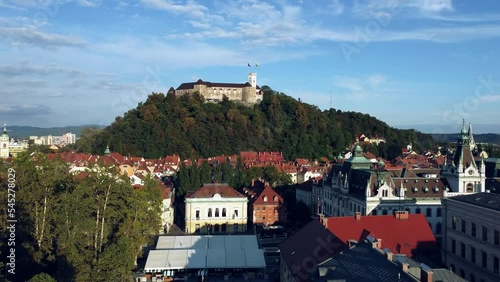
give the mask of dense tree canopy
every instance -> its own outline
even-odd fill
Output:
[[[117,117],[112,124],[94,136],[81,140],[85,143],[78,146],[82,151],[89,151],[89,138],[92,142],[92,152],[102,154],[109,143],[111,150],[127,155],[133,155],[156,158],[179,153],[182,159],[186,159],[228,154],[236,154],[242,151],[282,151],[287,159],[294,159],[298,157],[310,159],[325,157],[331,158],[341,152],[345,152],[359,134],[384,137],[388,140],[380,154],[390,155],[389,148],[394,145],[400,148],[412,141],[414,148],[430,147],[432,140],[430,136],[411,130],[397,130],[369,115],[355,112],[344,112],[333,109],[322,111],[317,107],[298,101],[291,97],[264,86],[264,99],[260,104],[249,107],[225,99],[219,103],[205,103],[200,94],[186,95],[177,98],[171,91],[167,96],[160,93],[152,93],[145,102],[139,104],[137,108],[129,110],[123,117]]]
[[[128,279],[137,259],[142,253],[142,247],[150,242],[161,226],[160,216],[162,199],[161,187],[157,181],[147,181],[141,190],[132,188],[128,178],[119,175],[116,169],[100,165],[91,167],[87,177],[80,179],[73,178],[68,172],[67,165],[59,160],[49,160],[41,153],[30,154],[22,153],[15,160],[11,168],[15,175],[16,207],[15,215],[18,223],[16,227],[16,277],[11,281],[51,281],[52,276],[58,281],[124,281]],[[0,184],[6,188],[6,173],[4,167],[0,171]],[[6,189],[1,189],[1,201],[6,202]],[[1,245],[3,255],[7,246]],[[4,239],[6,234],[1,234]]]

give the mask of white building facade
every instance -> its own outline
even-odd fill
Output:
[[[10,146],[8,133],[7,132],[6,124],[4,124],[4,128],[3,129],[2,134],[0,137],[0,158],[8,158],[10,155],[10,150],[9,146]]]
[[[248,199],[242,194],[225,184],[205,184],[196,191],[187,195],[185,201],[185,229],[186,233],[234,233],[246,231],[248,220]]]

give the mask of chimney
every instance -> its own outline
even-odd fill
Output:
[[[254,187],[255,181],[254,177],[253,179],[252,177],[251,186]]]
[[[377,248],[381,249],[382,245],[381,244],[382,239],[381,238],[378,238],[376,239],[377,243],[376,241],[377,247]]]
[[[396,211],[395,214],[396,219],[403,220],[407,220],[409,219],[409,215],[408,211]]]
[[[423,263],[420,264],[421,272],[421,276],[420,281],[423,282],[433,282],[433,272],[431,268],[425,264]]]
[[[384,250],[385,256],[387,260],[392,262],[393,258],[393,253],[387,248],[385,249]]]
[[[355,219],[359,221],[361,218],[361,213],[360,212],[356,212],[355,215]]]
[[[406,262],[402,262],[401,265],[401,270],[406,273],[408,273],[409,269],[409,264]]]

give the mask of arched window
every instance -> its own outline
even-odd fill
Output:
[[[461,269],[460,272],[460,277],[465,278],[465,273],[463,269]]]
[[[387,215],[388,213],[387,209],[383,209],[382,213],[383,215]]]
[[[450,271],[454,273],[455,273],[455,268],[454,264],[451,264],[450,267]]]
[[[215,217],[219,217],[219,208],[216,208],[215,211]]]
[[[416,208],[416,214],[420,214],[421,213],[421,209],[420,208]]]
[[[226,217],[226,208],[223,208],[222,211],[222,217]]]
[[[267,196],[263,196],[263,201],[266,202],[268,201],[268,197]]]
[[[212,210],[210,207],[208,210],[208,217],[212,217]]]
[[[372,215],[377,215],[377,210],[375,209],[372,210]]]
[[[275,194],[274,198],[274,202],[278,202],[278,198]]]

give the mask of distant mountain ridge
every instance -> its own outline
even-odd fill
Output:
[[[496,144],[500,145],[500,134],[486,133],[488,134],[474,134],[474,141],[477,143],[481,143]],[[458,136],[458,132],[453,134],[431,134],[431,135],[435,141],[440,142],[449,142],[453,143],[457,141]]]
[[[66,133],[70,132],[75,134],[78,138],[84,128],[94,127],[102,130],[106,126],[100,125],[83,125],[77,126],[55,127],[46,128],[27,126],[17,126],[13,125],[11,126],[7,126],[9,137],[14,138],[27,138],[30,136],[43,136],[48,135],[59,136]]]
[[[402,125],[394,125],[394,127],[404,129],[414,129],[419,131],[423,133],[434,134],[457,134],[461,131],[462,123],[458,124],[424,124]],[[474,135],[481,134],[500,134],[500,124],[487,124],[475,123],[472,119],[472,126]],[[465,122],[468,122],[467,118]]]

